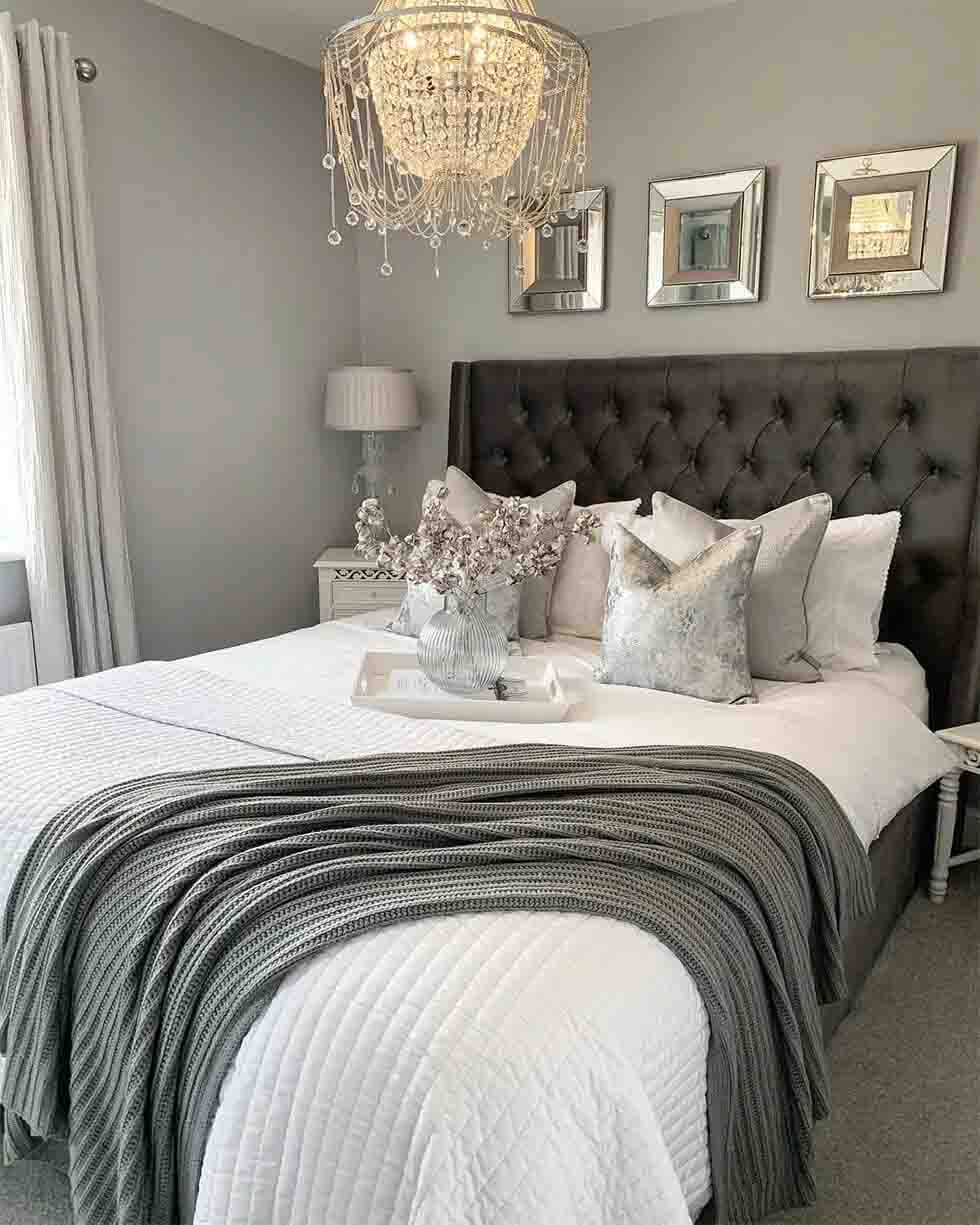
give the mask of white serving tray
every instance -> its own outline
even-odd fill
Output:
[[[445,692],[429,682],[419,668],[416,655],[379,652],[366,652],[349,703],[407,717],[440,720],[522,723],[556,723],[564,720],[572,704],[552,661],[539,658],[510,658],[505,675],[519,677],[528,684],[527,697],[500,700],[491,691],[473,696],[457,696]]]

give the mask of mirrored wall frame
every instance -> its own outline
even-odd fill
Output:
[[[508,310],[514,314],[571,313],[599,311],[605,309],[605,281],[607,214],[607,188],[597,188],[567,193],[561,197],[561,211],[547,222],[524,233],[512,235],[508,243]]]
[[[647,303],[648,307],[691,306],[759,301],[766,179],[765,167],[755,167],[732,171],[718,172],[677,179],[652,181],[649,192]]]
[[[807,295],[814,300],[943,292],[947,248],[956,163],[957,145],[933,145],[919,148],[883,151],[821,161],[816,166]]]

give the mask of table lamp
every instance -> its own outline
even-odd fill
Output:
[[[363,465],[356,474],[353,483],[353,492],[364,498],[372,497],[380,500],[395,490],[386,483],[384,469],[384,434],[389,431],[403,431],[420,426],[420,414],[413,372],[387,367],[354,366],[341,368],[328,374],[325,403],[325,425],[327,429],[362,432]]]

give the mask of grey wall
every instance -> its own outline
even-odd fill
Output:
[[[980,161],[978,157],[980,6],[976,0],[827,0],[820,5],[783,0],[746,0],[705,13],[663,20],[594,37],[593,153],[589,181],[612,189],[607,311],[603,315],[525,318],[506,314],[504,252],[453,241],[443,248],[442,280],[433,281],[428,246],[403,240],[393,245],[394,278],[384,282],[377,274],[377,243],[358,240],[365,360],[415,367],[425,396],[428,420],[421,437],[399,439],[402,499],[397,516],[403,527],[413,516],[422,485],[445,461],[449,366],[453,359],[754,351],[943,345],[980,342]],[[946,294],[872,301],[810,303],[805,296],[805,270],[815,160],[868,149],[956,141],[961,145]],[[647,184],[651,178],[756,164],[769,166],[762,303],[751,305],[649,311],[645,306]]]
[[[8,554],[0,553],[0,626],[19,623],[29,619],[29,604],[27,588],[26,575],[22,561]]]
[[[107,325],[110,370],[118,416],[139,627],[145,657],[174,657],[294,628],[315,620],[313,560],[351,515],[352,441],[320,429],[321,389],[328,366],[358,359],[358,290],[353,243],[334,252],[327,247],[320,86],[316,72],[135,0],[16,0],[17,13],[71,32],[75,53],[93,56],[101,70],[96,84],[82,87]]]

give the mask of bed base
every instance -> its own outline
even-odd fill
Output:
[[[828,1044],[843,1020],[859,1003],[860,993],[883,948],[911,898],[923,882],[929,840],[935,822],[936,788],[932,786],[899,812],[872,846],[869,855],[873,872],[877,903],[874,913],[851,923],[845,934],[844,955],[850,994],[848,999],[822,1009],[824,1041]]]

